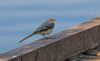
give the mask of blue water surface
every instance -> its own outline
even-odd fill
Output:
[[[19,45],[17,43],[23,38],[30,34],[42,23],[49,18],[55,18],[57,20],[55,29],[53,33],[51,34],[54,34],[69,28],[77,24],[88,21],[90,19],[100,15],[100,0],[0,0],[0,53],[3,53],[16,48],[29,43],[41,38],[43,38],[42,36],[38,35],[33,36],[32,38],[28,39]]]

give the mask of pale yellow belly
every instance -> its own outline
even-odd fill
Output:
[[[47,35],[51,33],[53,30],[54,29],[48,29],[50,30],[40,32],[39,34]]]

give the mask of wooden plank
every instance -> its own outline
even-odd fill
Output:
[[[1,58],[0,57],[0,61],[7,61],[5,60]]]

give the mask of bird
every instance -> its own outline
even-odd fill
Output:
[[[20,43],[29,38],[33,36],[34,35],[39,34],[43,36],[44,38],[49,39],[44,35],[48,35],[52,33],[54,29],[56,20],[52,18],[47,19],[45,22],[44,22],[33,32],[31,32],[33,33],[24,38],[20,41],[18,42]]]

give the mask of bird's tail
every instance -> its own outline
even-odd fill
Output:
[[[20,41],[17,43],[20,43],[29,38],[35,34],[33,33],[31,34]]]

